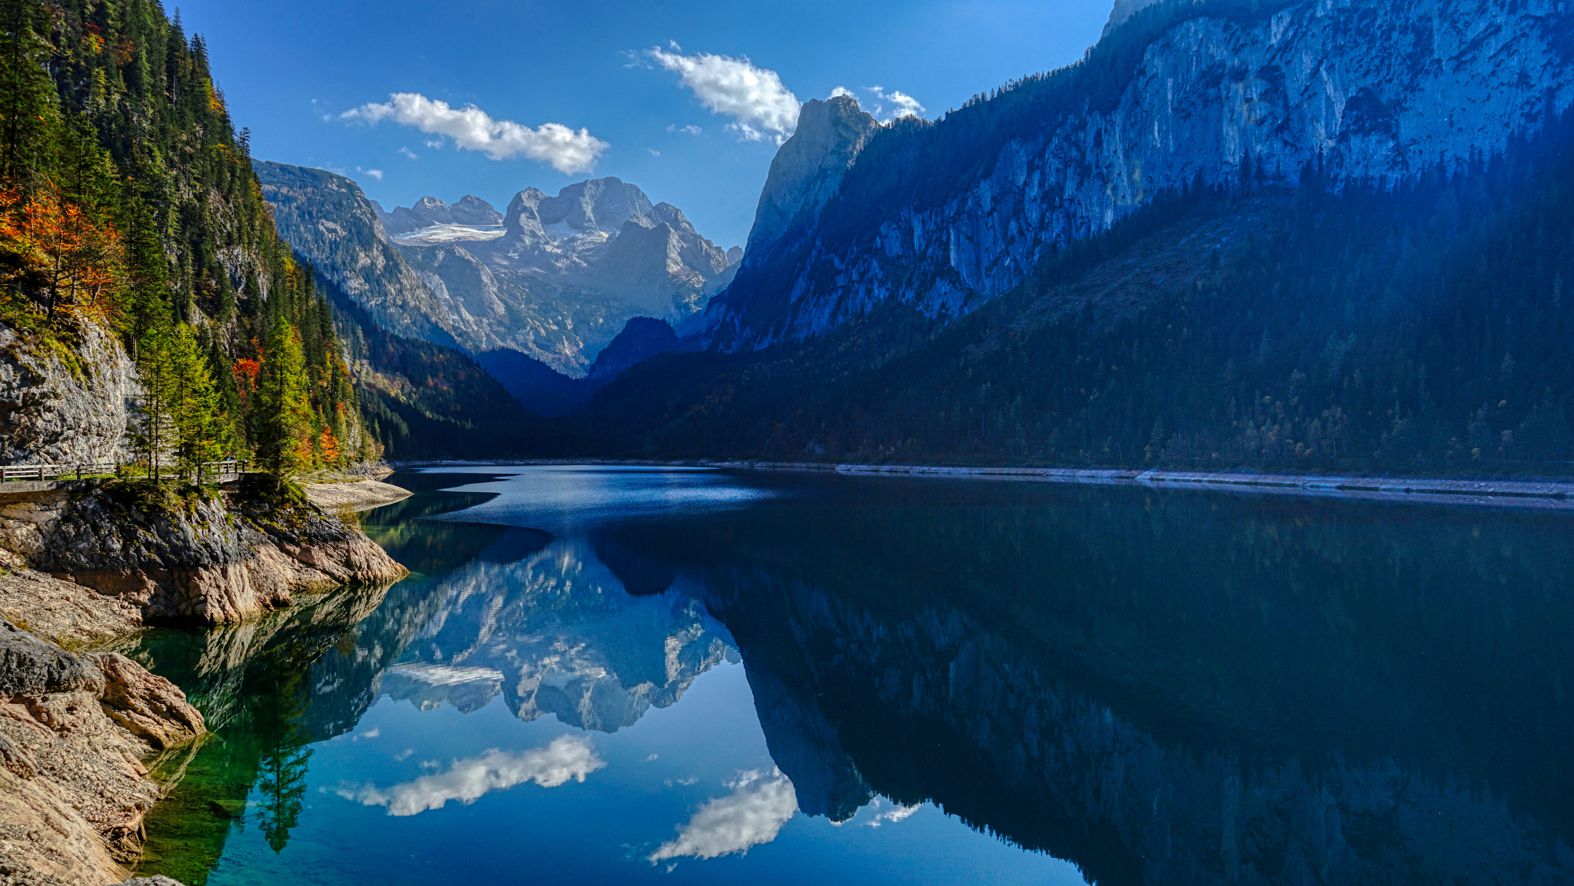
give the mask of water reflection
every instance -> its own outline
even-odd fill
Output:
[[[606,784],[597,812],[616,860],[592,859],[581,846],[546,851],[564,872],[608,862],[621,878],[662,874],[675,863],[689,880],[748,871],[772,879],[818,860],[912,880],[946,879],[911,846],[873,842],[929,804],[1020,849],[1021,863],[987,857],[1004,875],[1041,876],[1028,862],[1036,851],[1067,859],[1097,882],[1567,880],[1574,876],[1574,773],[1571,686],[1574,558],[1563,517],[1186,494],[891,481],[597,473],[578,499],[562,473],[514,480],[482,474],[428,481],[469,484],[463,497],[428,493],[372,516],[369,529],[417,574],[382,598],[335,595],[284,618],[200,637],[158,634],[143,657],[182,684],[218,727],[169,805],[150,824],[159,869],[200,883],[248,814],[287,859],[304,798],[313,745],[350,734],[380,699],[432,719],[445,712],[475,718],[501,703],[515,719],[565,731],[437,760],[418,776],[323,783],[332,799],[398,818],[430,820],[491,796],[534,790],[541,808],[568,810],[567,789]],[[696,798],[658,834],[631,838],[641,783],[598,736],[619,736],[663,711],[683,712],[661,749],[725,747],[716,711],[681,702],[704,675],[740,660],[769,764],[704,772],[710,784],[666,784]],[[803,832],[793,856],[768,856],[798,813],[846,827]],[[651,490],[672,483],[718,508],[676,504]],[[468,504],[492,526],[425,520]],[[615,506],[622,482],[636,504],[631,519]],[[342,836],[323,818],[322,839]]]

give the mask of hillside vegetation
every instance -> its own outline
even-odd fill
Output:
[[[200,461],[228,455],[250,456],[280,474],[375,457],[378,445],[364,430],[329,308],[314,286],[313,276],[279,239],[250,163],[247,132],[235,132],[200,38],[188,38],[154,0],[0,0],[0,322],[14,330],[32,353],[57,355],[68,367],[88,326],[110,327],[136,363],[144,391],[127,435],[143,462],[176,460],[187,473]]]

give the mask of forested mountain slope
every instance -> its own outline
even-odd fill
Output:
[[[645,455],[914,462],[1255,467],[1301,470],[1562,474],[1573,469],[1574,363],[1566,358],[1574,316],[1567,289],[1574,269],[1574,124],[1560,118],[1496,159],[1430,171],[1399,187],[1341,185],[1313,166],[1295,186],[1245,184],[1166,197],[1101,236],[1061,251],[1005,296],[950,325],[898,301],[811,343],[748,354],[708,353],[661,357],[608,387],[589,422],[606,432],[609,450]]]
[[[0,5],[0,424],[0,461],[106,461],[175,458],[185,466],[223,455],[250,455],[284,472],[372,457],[378,446],[365,432],[328,306],[276,231],[248,157],[248,134],[235,132],[200,38],[188,38],[154,0],[8,0]]]

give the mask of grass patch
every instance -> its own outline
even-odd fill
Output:
[[[194,514],[201,505],[216,500],[217,494],[212,488],[183,482],[136,479],[116,479],[96,485],[110,503],[121,508],[136,510],[153,515],[188,516]]]

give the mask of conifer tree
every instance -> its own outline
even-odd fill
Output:
[[[168,325],[158,322],[146,329],[138,341],[136,350],[138,371],[143,387],[140,415],[133,434],[133,443],[151,477],[159,478],[174,435],[170,419],[171,390],[173,386],[170,355],[172,349]]]
[[[200,346],[190,326],[181,323],[169,339],[168,358],[169,394],[166,405],[175,436],[174,449],[181,475],[198,481],[202,479],[202,465],[219,457],[222,453],[226,435],[218,412],[219,402],[211,370]]]
[[[312,412],[309,400],[305,358],[299,333],[281,316],[273,324],[266,339],[258,389],[256,447],[258,461],[264,469],[278,477],[284,478],[308,468],[311,460],[311,430]]]
[[[41,8],[28,0],[0,0],[0,179],[27,183],[38,170],[40,155],[45,151],[50,119],[55,115],[54,86],[43,64],[46,48],[36,31]]]

